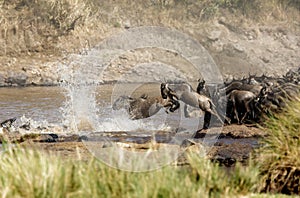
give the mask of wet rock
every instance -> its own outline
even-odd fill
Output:
[[[72,135],[67,135],[59,136],[57,140],[57,141],[62,142],[79,142],[83,139],[80,138],[82,137],[76,134],[70,134]]]
[[[10,86],[25,86],[26,84],[26,83],[28,76],[26,74],[22,73],[17,73],[19,74],[13,74],[6,79],[5,82],[7,84]]]
[[[0,87],[2,87],[6,86],[5,79],[5,78],[1,73],[0,76]]]
[[[51,133],[52,134],[47,134],[50,136],[55,139],[58,139],[59,136],[57,134]]]
[[[88,137],[85,135],[81,135],[83,136],[80,136],[78,140],[81,141],[88,141]]]
[[[54,137],[57,137],[51,134],[40,134],[38,135],[34,138],[32,140],[33,142],[48,143],[56,142],[57,138]]]

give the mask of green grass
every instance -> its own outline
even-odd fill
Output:
[[[268,135],[268,137],[264,139],[262,143],[264,146],[258,150],[258,156],[256,160],[260,167],[261,171],[260,190],[264,192],[272,192],[290,194],[300,194],[300,119],[300,102],[291,102],[284,112],[269,119],[266,124]]]
[[[189,167],[182,167],[168,166],[155,171],[143,173],[126,172],[109,167],[94,159],[87,162],[74,159],[66,160],[54,155],[42,153],[41,151],[16,147],[7,149],[0,156],[1,163],[0,170],[0,193],[5,197],[236,197],[240,196],[259,197],[287,197],[283,194],[299,194],[300,190],[299,184],[300,178],[300,142],[299,138],[300,130],[300,102],[292,102],[284,112],[269,119],[266,123],[266,129],[269,135],[262,141],[263,146],[254,153],[254,160],[250,160],[247,167],[237,164],[233,171],[229,171],[202,157],[192,154],[188,154]]]
[[[220,166],[197,156],[190,156],[191,167],[187,168],[169,166],[156,171],[144,173],[139,173],[127,172],[111,168],[101,163],[94,159],[88,162],[69,160],[63,160],[56,156],[44,154],[38,151],[18,148],[13,149],[9,149],[1,155],[0,178],[0,193],[5,197],[106,197],[211,197],[229,197],[233,195],[243,195],[251,193],[255,184],[252,172],[245,171],[244,167],[239,167],[231,174],[226,173]]]

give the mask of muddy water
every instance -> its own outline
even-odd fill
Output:
[[[61,120],[60,108],[65,100],[64,93],[63,89],[56,87],[25,87],[23,88],[0,88],[0,119],[4,120],[8,118],[16,117],[18,118],[24,116],[39,121],[45,120],[49,122],[55,123],[59,123]]]
[[[160,142],[171,143],[174,138],[182,141],[187,138],[191,138],[194,132],[202,126],[203,118],[184,118],[182,110],[171,114],[167,114],[162,110],[151,118],[133,121],[129,119],[125,111],[112,111],[111,105],[115,98],[121,95],[128,95],[139,96],[144,93],[153,96],[159,96],[159,84],[136,85],[132,84],[119,86],[113,85],[101,85],[97,87],[95,95],[98,112],[98,127],[97,131],[84,131],[88,133],[93,132],[115,132],[109,139],[112,141],[117,141],[143,143],[147,142],[155,135],[155,141]],[[67,99],[66,89],[59,87],[24,87],[22,88],[0,88],[0,121],[14,117],[19,118],[23,116],[30,118],[38,122],[45,122],[60,125],[63,123],[63,113],[66,107],[65,103]],[[218,141],[228,144],[236,142],[250,144],[257,147],[257,142],[255,138],[234,139],[228,138],[224,138]],[[123,132],[127,135],[119,137],[118,132]],[[101,138],[102,134],[100,137],[94,137],[92,141]]]
[[[46,121],[50,123],[61,123],[63,118],[62,114],[66,109],[65,103],[67,99],[66,89],[62,87],[24,87],[20,88],[0,88],[0,121],[10,118],[15,117],[19,118],[23,116],[38,121]],[[112,119],[112,117],[125,112],[112,112],[111,105],[116,98],[121,95],[130,95],[137,97],[144,93],[150,96],[160,96],[159,88],[160,84],[138,84],[116,85],[110,84],[112,85],[101,85],[97,87],[95,95],[100,121],[102,120]],[[147,121],[159,121],[166,116],[165,112],[162,110],[156,115],[153,118],[145,119]],[[177,121],[178,113],[174,113],[174,115],[168,115],[168,119]],[[84,103],[86,98],[81,98]],[[196,123],[199,119],[195,119]]]
[[[64,105],[66,98],[66,90],[62,87],[32,87],[10,88],[0,88],[0,120],[13,117],[20,117],[24,115],[35,120],[40,121],[45,120],[51,123],[60,123],[62,118],[61,115],[61,111],[63,111]],[[97,91],[96,95],[98,104],[105,108],[105,104],[108,105],[111,101],[111,95],[113,92],[114,85],[102,85],[97,87]],[[151,93],[155,90],[155,86],[149,86],[147,92]],[[143,91],[137,90],[134,94],[135,95],[139,94]]]

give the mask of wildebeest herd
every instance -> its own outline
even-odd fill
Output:
[[[175,83],[167,82],[161,83],[161,96],[156,98],[150,97],[145,94],[138,98],[134,98],[129,96],[122,96],[115,101],[113,105],[113,110],[125,108],[129,114],[131,119],[140,119],[152,116],[162,108],[165,108],[167,113],[173,112],[180,107],[179,101],[183,101],[186,111],[186,106],[196,107],[204,112],[204,121],[203,128],[206,129],[210,126],[210,121],[212,116],[221,123],[225,122],[226,124],[235,123],[241,124],[247,122],[253,123],[262,121],[263,115],[269,115],[275,112],[279,112],[286,106],[288,101],[295,100],[299,100],[300,68],[289,70],[286,74],[281,77],[272,77],[265,75],[251,75],[238,79],[227,80],[222,84],[206,84],[205,79],[199,79],[197,89],[193,89],[191,85],[185,82]]]

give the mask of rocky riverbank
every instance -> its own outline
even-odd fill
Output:
[[[126,150],[144,152],[151,150],[158,152],[161,147],[166,147],[172,149],[179,149],[182,154],[179,157],[173,164],[182,165],[188,164],[184,153],[190,152],[206,154],[208,158],[221,164],[227,166],[231,166],[238,162],[246,162],[249,158],[250,154],[254,148],[259,147],[259,139],[266,135],[261,129],[252,126],[238,125],[229,125],[222,128],[221,133],[219,133],[220,128],[213,128],[207,131],[202,131],[202,137],[198,139],[182,139],[181,143],[175,144],[171,142],[172,138],[184,137],[186,134],[159,131],[155,132],[156,140],[155,140],[149,136],[139,136],[139,132],[102,132],[83,135],[51,133],[30,133],[22,134],[18,132],[4,132],[1,137],[2,144],[6,142],[30,148],[37,148],[45,152],[51,152],[66,158],[85,160],[90,159],[92,155],[87,144],[95,144],[97,149],[99,149],[116,146]],[[220,137],[211,145],[206,145],[205,140],[218,136]]]

